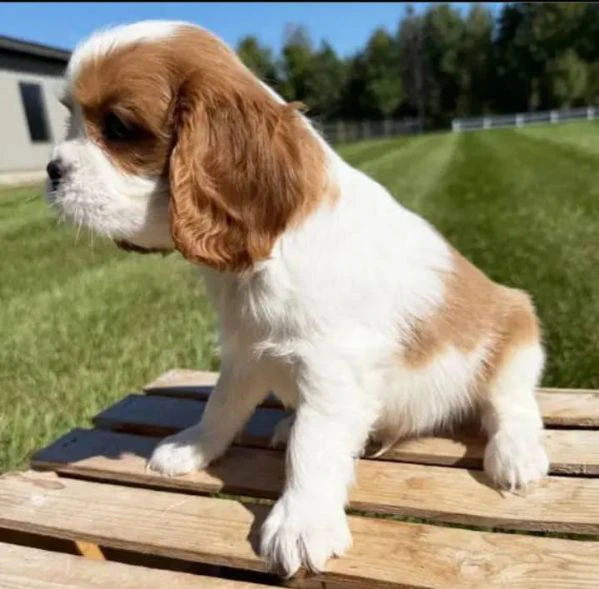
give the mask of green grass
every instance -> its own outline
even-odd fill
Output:
[[[96,239],[92,247],[90,236],[56,224],[37,188],[0,190],[0,329],[3,337],[0,352],[0,470],[22,466],[30,453],[72,427],[86,425],[93,414],[171,367],[218,368],[214,337],[214,319],[193,268],[179,257],[137,256],[118,251],[112,244]],[[543,323],[549,359],[544,379],[545,386],[599,387],[599,276],[599,124],[577,124],[458,134],[440,134],[340,146],[343,156],[389,187],[399,200],[432,221],[453,244],[494,279],[532,292]]]

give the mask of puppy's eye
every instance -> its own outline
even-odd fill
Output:
[[[104,121],[103,134],[106,140],[113,141],[125,141],[133,138],[135,134],[136,128],[126,123],[114,113],[110,111]]]

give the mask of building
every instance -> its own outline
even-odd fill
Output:
[[[63,77],[70,55],[68,51],[11,38],[0,35],[0,175],[5,179],[9,177],[15,180],[41,177],[49,158],[53,144],[63,139],[66,128],[67,111],[58,99]]]

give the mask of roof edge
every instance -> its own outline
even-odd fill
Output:
[[[0,51],[2,49],[33,56],[56,60],[67,63],[71,55],[71,51],[59,48],[28,41],[4,35],[0,35]]]

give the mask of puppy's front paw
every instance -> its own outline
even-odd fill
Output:
[[[512,491],[526,486],[542,478],[548,473],[549,463],[539,432],[526,432],[498,431],[489,441],[485,450],[484,461],[484,470],[493,482],[500,488],[506,488]]]
[[[262,527],[261,552],[267,562],[269,569],[290,577],[303,565],[312,572],[322,571],[327,560],[332,556],[341,556],[350,548],[352,541],[343,507],[332,507],[328,509],[321,505],[317,505],[318,501],[311,501],[283,496],[275,505]]]
[[[194,428],[190,428],[175,435],[165,438],[155,449],[147,465],[149,469],[171,476],[182,475],[194,471],[200,470],[208,465],[210,458],[206,448],[199,442],[197,432]]]

